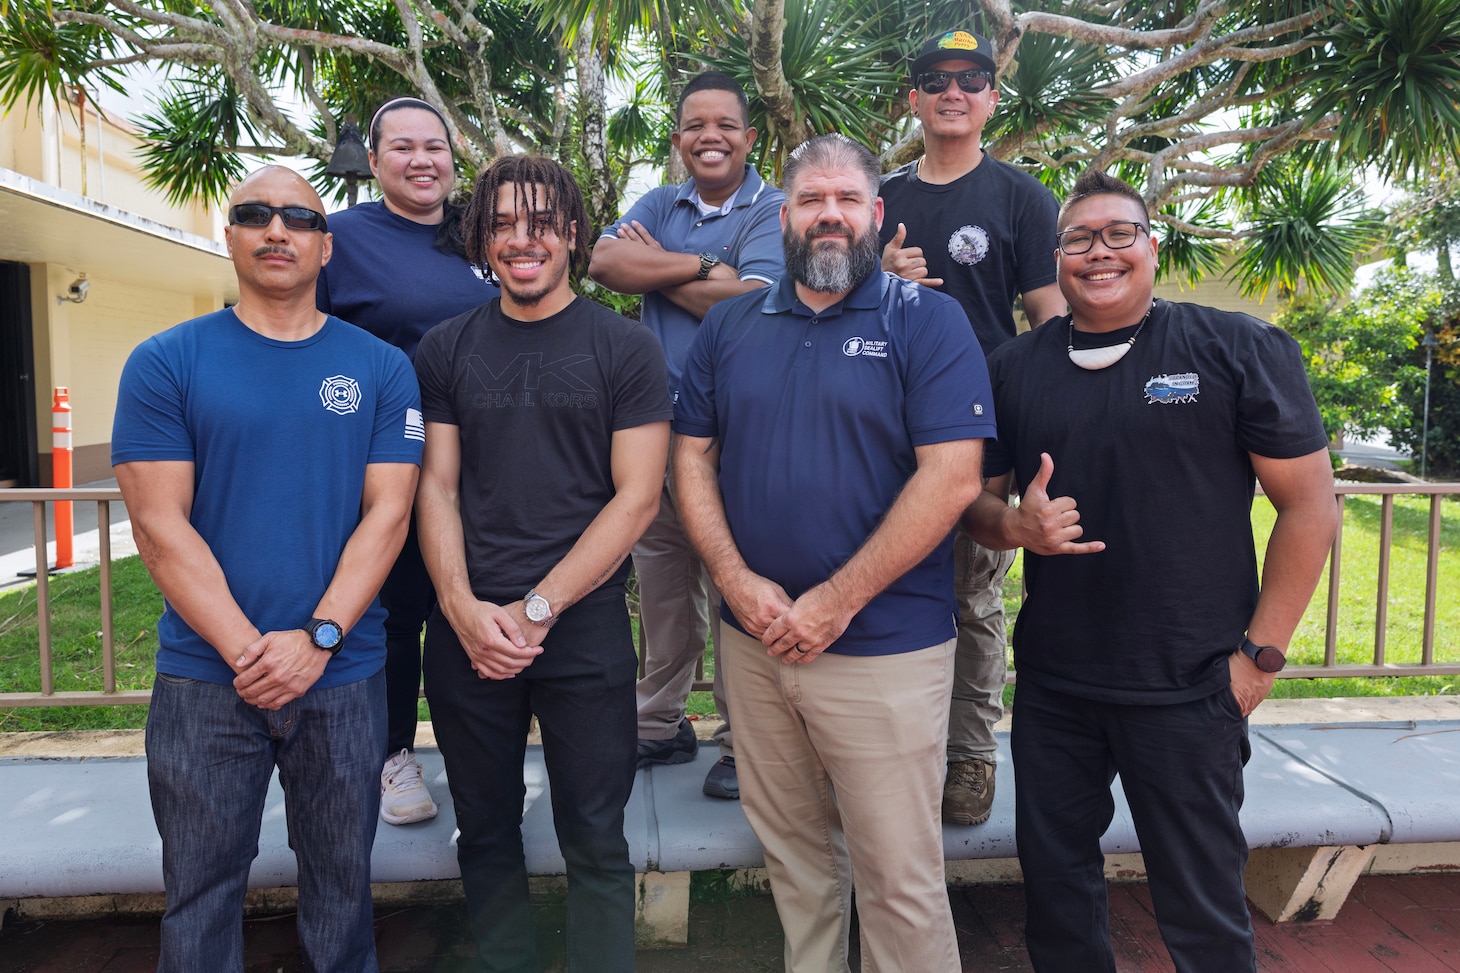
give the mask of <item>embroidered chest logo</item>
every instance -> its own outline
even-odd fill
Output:
[[[880,358],[886,358],[888,354],[886,340],[871,340],[858,337],[851,337],[846,340],[842,347],[843,354],[853,358],[861,356]]]
[[[988,255],[990,248],[990,238],[988,233],[983,227],[972,225],[965,225],[953,233],[949,239],[948,250],[953,259],[961,264],[972,265],[981,261]]]
[[[339,415],[348,415],[358,411],[361,400],[361,391],[357,380],[341,375],[325,378],[319,390],[319,396],[326,410]]]
[[[1151,378],[1143,388],[1147,404],[1182,404],[1195,403],[1200,390],[1198,373],[1193,372],[1165,374]]]

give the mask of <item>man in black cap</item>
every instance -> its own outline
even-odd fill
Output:
[[[884,177],[881,188],[886,214],[881,231],[884,269],[955,297],[968,317],[986,356],[1017,333],[1012,304],[1020,293],[1031,325],[1065,313],[1054,261],[1057,204],[1051,192],[1023,170],[988,156],[981,147],[982,131],[998,105],[995,54],[991,41],[968,30],[951,30],[928,39],[911,65],[910,110],[921,121],[925,155]],[[960,531],[955,539],[955,576],[960,618],[947,752],[948,766],[942,809],[944,822],[978,825],[988,819],[994,794],[995,746],[992,728],[1002,714],[1002,696],[1007,666],[1001,586],[1014,552],[985,550]]]

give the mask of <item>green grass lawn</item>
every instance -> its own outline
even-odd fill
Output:
[[[1338,634],[1339,663],[1372,662],[1381,503],[1379,496],[1351,496],[1346,504]],[[1428,498],[1398,497],[1396,501],[1386,632],[1389,663],[1418,662],[1421,647]],[[51,579],[55,685],[57,690],[99,690],[103,684],[97,569]],[[144,689],[151,686],[157,641],[155,627],[163,602],[138,558],[115,561],[113,573],[118,687]],[[0,693],[40,689],[35,589],[29,588],[0,595]],[[1460,661],[1460,504],[1445,503],[1435,631],[1437,661]],[[144,725],[145,706],[78,706],[0,709],[0,731],[135,728]],[[1416,695],[1453,694],[1459,681],[1452,677],[1403,676],[1362,679],[1280,679],[1273,695],[1280,697]],[[1327,588],[1326,572],[1291,648],[1293,662],[1314,664],[1322,662]],[[1264,498],[1257,499],[1253,519],[1260,555],[1273,520],[1273,510]],[[1016,560],[1005,589],[1006,607],[1012,619],[1018,607],[1022,561]],[[712,715],[714,706],[709,692],[691,693],[689,712]],[[430,718],[423,700],[421,717]],[[706,670],[713,672],[707,652]]]

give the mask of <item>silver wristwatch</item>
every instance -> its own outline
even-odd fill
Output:
[[[547,600],[534,589],[525,596],[524,603],[524,611],[528,620],[539,625],[546,624],[554,618],[551,606]]]

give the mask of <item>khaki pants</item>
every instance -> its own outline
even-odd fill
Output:
[[[658,514],[632,551],[639,587],[640,621],[644,634],[644,676],[637,682],[638,738],[648,740],[673,739],[682,720],[696,665],[703,653],[708,634],[713,640],[714,657],[713,697],[723,723],[713,736],[723,755],[733,757],[734,751],[719,659],[721,598],[684,531],[669,484],[666,478]]]
[[[1007,671],[1007,655],[1002,585],[1017,552],[990,550],[979,545],[960,529],[954,534],[955,586],[959,617],[952,697],[949,716],[947,757],[950,762],[977,758],[993,764],[997,748],[992,729],[1003,715],[1002,701]]]
[[[726,625],[722,652],[727,686],[736,715],[742,807],[765,850],[772,890],[786,939],[785,963],[788,973],[845,973],[854,874],[864,971],[886,973],[954,973],[961,969],[945,881],[940,807],[945,769],[945,736],[955,640],[915,652],[873,657],[824,654],[810,664],[784,665],[759,642]]]

